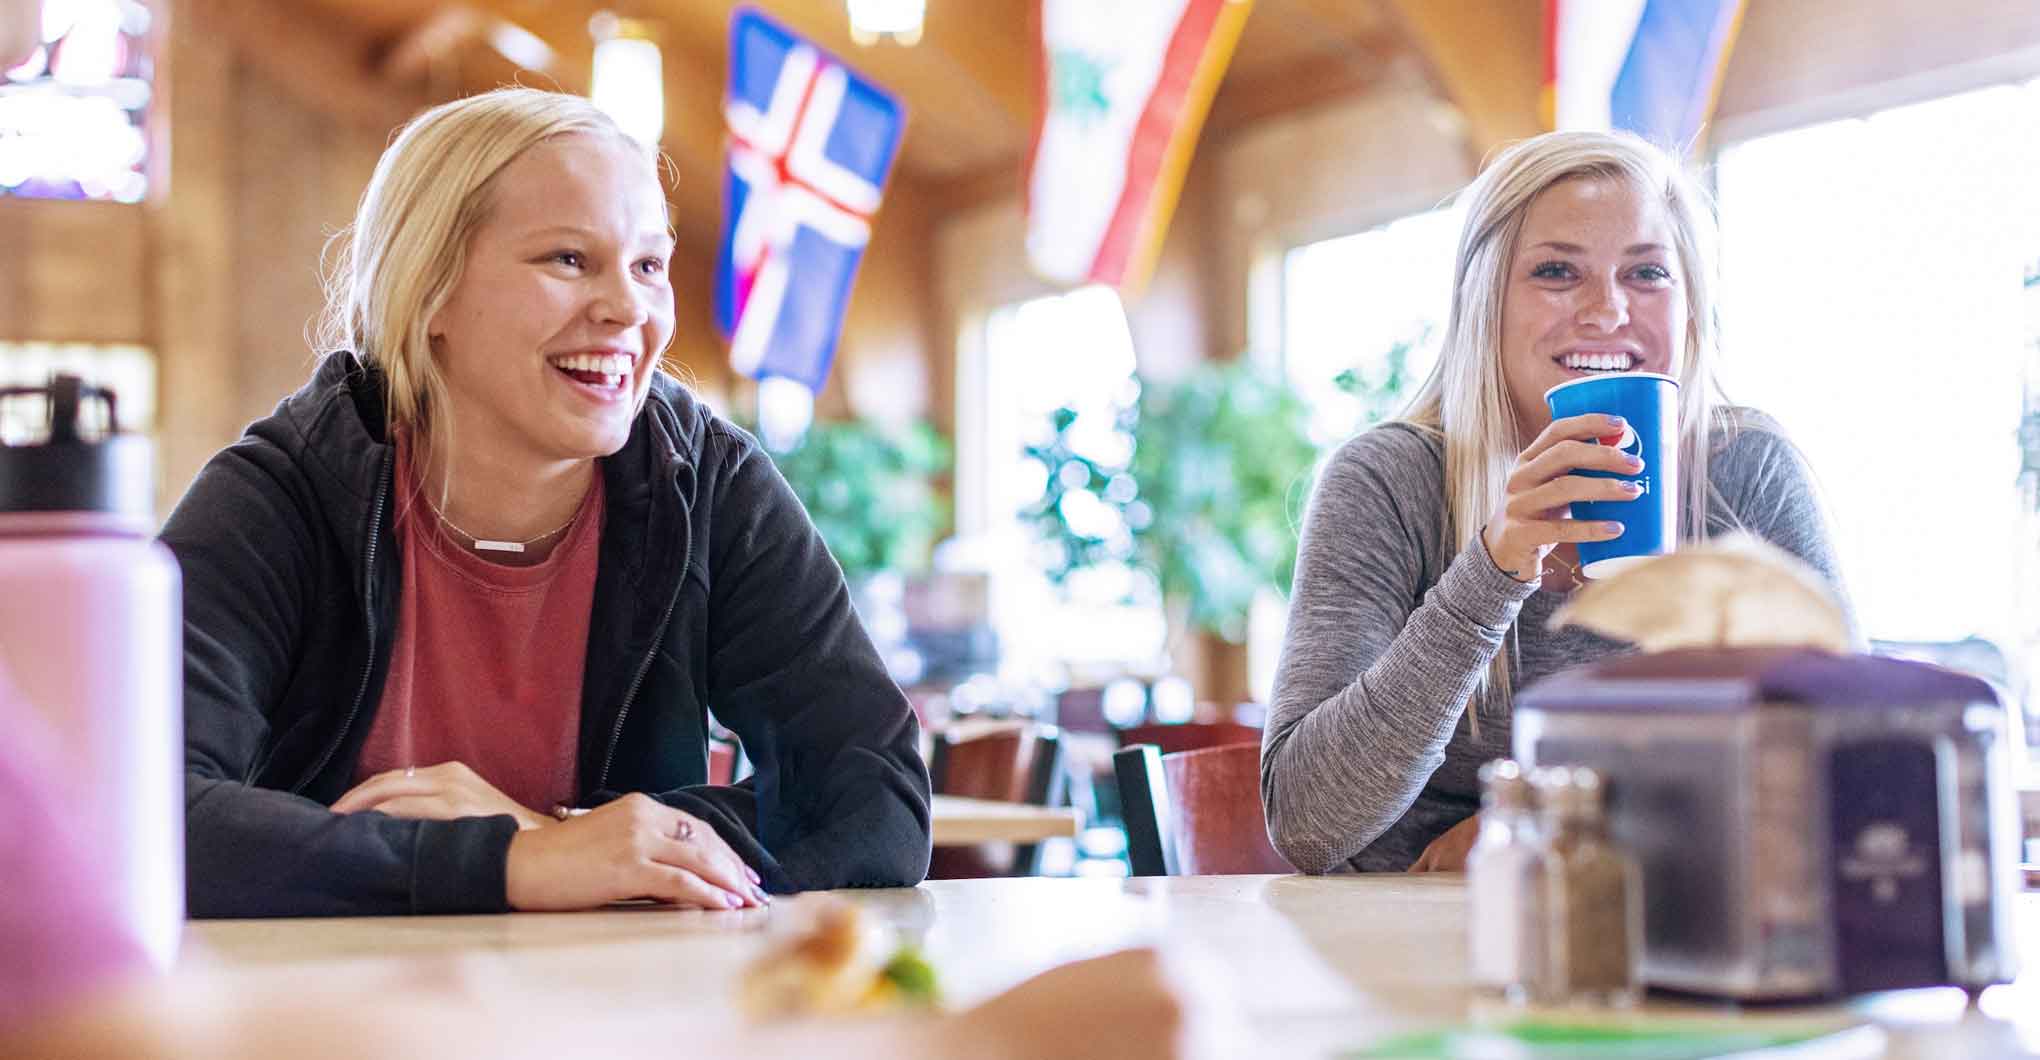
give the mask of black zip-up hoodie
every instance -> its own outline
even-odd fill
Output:
[[[678,384],[659,375],[622,451],[601,461],[607,504],[583,679],[576,790],[584,807],[640,791],[709,822],[774,892],[853,886],[914,885],[924,876],[930,851],[929,784],[913,716],[853,613],[844,578],[793,494],[753,438],[709,412]],[[327,810],[353,784],[357,758],[379,704],[394,634],[402,565],[392,528],[393,452],[384,425],[382,378],[344,353],[323,359],[310,382],[205,465],[161,534],[184,573],[188,908],[194,917],[478,912],[506,910],[505,865],[515,822],[508,816],[436,821]],[[732,788],[705,785],[709,710],[740,737],[757,775]]]

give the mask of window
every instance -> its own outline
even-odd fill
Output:
[[[115,392],[120,429],[133,434],[150,434],[155,428],[156,376],[154,359],[148,350],[133,346],[0,342],[0,387],[42,386],[56,373],[68,373]],[[47,428],[47,410],[33,399],[0,403],[0,445],[27,439],[40,439]],[[94,431],[102,427],[95,402],[81,417]]]
[[[1322,445],[1335,445],[1371,421],[1393,412],[1417,387],[1434,362],[1449,312],[1452,262],[1463,211],[1445,206],[1363,232],[1301,246],[1288,252],[1283,263],[1282,360],[1285,373],[1313,409],[1313,436]],[[1404,363],[1394,372],[1390,354],[1400,346]]]
[[[141,201],[147,189],[144,121],[151,96],[152,60],[146,44],[152,13],[141,0],[42,0],[42,42],[24,62],[0,76],[0,196]]]
[[[1048,467],[1024,452],[1051,439],[1055,412],[1066,407],[1076,414],[1066,434],[1071,447],[1104,464],[1125,464],[1134,444],[1119,415],[1139,397],[1132,340],[1120,302],[1109,288],[1091,287],[1001,308],[985,322],[982,345],[965,355],[960,381],[961,421],[975,428],[959,442],[958,519],[962,540],[949,547],[943,562],[985,570],[991,575],[991,619],[1001,641],[1003,677],[1059,685],[1071,668],[1086,680],[1111,676],[1126,668],[1159,669],[1166,627],[1152,577],[1124,562],[1100,563],[1076,572],[1059,588],[1043,573],[1051,559],[1042,550],[1058,546],[1042,540],[1020,514],[1043,497]],[[1073,528],[1104,538],[1131,541],[1117,510],[1086,490],[1067,493],[1061,511]]]
[[[1756,139],[1722,151],[1717,170],[1723,237],[1723,380],[1730,399],[1776,416],[1810,458],[1833,516],[1847,583],[1867,635],[1885,641],[1938,644],[1947,652],[1973,637],[2014,693],[2031,702],[2033,674],[2018,672],[2040,644],[2040,512],[2035,511],[2040,399],[2040,306],[2030,282],[2040,266],[2040,89],[2039,83],[1993,88]]]
[[[1312,410],[1311,439],[1327,451],[1376,421],[1393,415],[1413,394],[1435,362],[1449,315],[1453,258],[1464,211],[1453,205],[1415,214],[1366,231],[1303,245],[1287,251],[1281,263],[1281,361],[1283,373]],[[1249,685],[1257,700],[1269,701],[1286,625],[1286,601],[1271,596],[1255,604],[1248,633]]]

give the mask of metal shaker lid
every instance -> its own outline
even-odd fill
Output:
[[[1603,812],[1603,784],[1599,773],[1590,768],[1557,766],[1540,768],[1532,773],[1530,782],[1535,789],[1540,806],[1547,815],[1568,819],[1596,818]]]
[[[1492,809],[1529,810],[1535,805],[1530,781],[1518,763],[1512,759],[1503,758],[1490,761],[1480,767],[1478,777],[1482,787],[1483,807]]]
[[[2001,704],[1994,689],[1982,680],[1925,663],[1888,657],[1834,653],[1801,647],[1742,647],[1717,649],[1690,649],[1610,657],[1554,674],[1523,688],[1513,704],[1518,711],[1621,713],[1751,711],[1782,705],[1841,710],[1899,709],[1936,704]]]
[[[148,520],[153,508],[152,446],[146,438],[120,433],[115,396],[110,390],[85,383],[77,375],[57,374],[45,386],[0,388],[0,403],[12,408],[40,401],[44,408],[43,430],[23,440],[0,439],[0,513],[98,512]],[[104,405],[104,429],[87,434],[84,412],[93,402]]]

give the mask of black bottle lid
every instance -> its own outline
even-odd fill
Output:
[[[88,384],[75,375],[57,374],[43,387],[0,387],[0,405],[12,407],[41,398],[46,412],[46,429],[41,438],[10,445],[0,438],[0,514],[39,512],[98,512],[148,519],[152,511],[152,449],[147,438],[119,433],[115,396],[110,390]],[[81,433],[81,407],[92,401],[104,402],[106,431],[90,438]]]

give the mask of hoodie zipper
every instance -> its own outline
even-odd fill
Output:
[[[376,652],[376,626],[373,594],[376,584],[375,562],[390,481],[390,457],[386,453],[376,494],[365,552],[365,582],[364,587],[365,621],[369,650],[355,698],[343,723],[313,769],[292,789],[294,793],[300,793],[321,774],[343,743],[364,701],[372,675]]]
[[[654,632],[651,644],[639,666],[623,701],[608,741],[604,761],[595,785],[596,791],[606,788],[615,752],[630,709],[661,643],[679,599],[684,593],[694,545],[691,505],[682,497],[687,535],[679,581]]]

